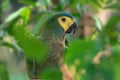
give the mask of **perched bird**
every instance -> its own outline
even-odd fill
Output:
[[[65,36],[67,34],[72,33],[74,34],[77,28],[77,24],[76,21],[72,15],[66,12],[61,12],[59,13],[58,13],[50,17],[43,25],[43,26],[40,27],[39,34],[43,42],[47,45],[49,49],[48,50],[48,55],[44,64],[47,66],[49,65],[53,66],[57,66],[56,67],[62,64],[63,64],[63,58],[64,52],[68,43],[68,42]],[[38,69],[39,67],[40,67],[38,63],[36,63]],[[40,70],[36,69],[37,72]],[[41,69],[43,69],[43,68],[39,68]]]

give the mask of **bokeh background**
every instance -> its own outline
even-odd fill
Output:
[[[35,40],[35,36],[39,30],[40,26],[54,13],[63,12],[63,11],[71,13],[75,18],[78,24],[78,28],[76,33],[73,35],[67,35],[67,36],[69,40],[69,47],[66,52],[64,58],[64,63],[68,66],[71,77],[72,76],[73,80],[120,80],[120,1],[118,0],[0,0],[0,80],[29,80],[26,69],[25,59],[34,59],[41,62],[44,60],[45,53],[46,49],[43,45],[42,42],[38,41]],[[47,79],[54,80],[62,80],[62,76],[63,74],[58,70],[60,69],[56,70],[49,68],[51,69],[48,69],[40,75],[41,80],[45,78]]]

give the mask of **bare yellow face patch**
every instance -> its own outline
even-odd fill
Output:
[[[71,25],[75,22],[75,20],[65,16],[62,16],[58,18],[58,21],[61,26],[64,30],[65,31],[67,31]]]

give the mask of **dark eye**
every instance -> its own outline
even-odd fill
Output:
[[[67,20],[64,18],[62,18],[62,21],[65,22]]]

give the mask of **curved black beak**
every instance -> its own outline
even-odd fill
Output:
[[[75,21],[69,28],[66,32],[67,33],[73,33],[74,34],[76,32],[77,28],[77,23]]]

